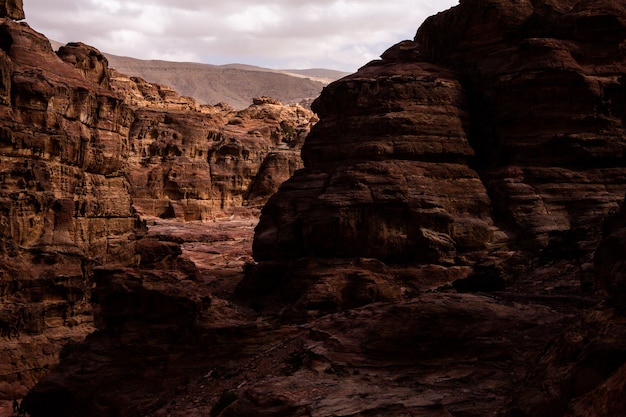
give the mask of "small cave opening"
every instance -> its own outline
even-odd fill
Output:
[[[7,31],[5,27],[0,27],[0,47],[4,52],[9,53],[10,50],[13,43],[13,38],[9,32]]]

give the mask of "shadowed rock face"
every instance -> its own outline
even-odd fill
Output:
[[[527,251],[540,251],[564,233],[577,233],[585,241],[595,242],[584,249],[591,250],[600,237],[601,222],[610,213],[616,211],[623,187],[622,169],[624,157],[624,91],[625,60],[623,50],[626,33],[626,11],[623,3],[607,1],[555,1],[551,2],[465,1],[452,13],[443,13],[429,19],[418,31],[416,39],[434,60],[459,70],[468,90],[472,116],[470,140],[477,154],[476,168],[488,188],[495,214],[507,229],[516,233],[518,244]]]
[[[0,18],[9,18],[15,20],[21,20],[25,18],[23,7],[23,0],[6,0],[0,3]]]
[[[297,173],[264,208],[254,241],[254,255],[263,268],[273,264],[270,273],[251,274],[241,287],[271,285],[278,269],[292,271],[293,261],[303,258],[375,258],[391,264],[405,263],[467,266],[479,276],[484,265],[499,271],[493,278],[502,284],[517,274],[521,258],[528,267],[534,259],[542,263],[574,258],[580,271],[592,269],[592,254],[601,237],[601,224],[606,217],[618,210],[626,183],[623,172],[626,109],[624,105],[626,65],[623,50],[626,37],[626,6],[610,1],[578,1],[528,2],[468,0],[448,11],[429,18],[419,30],[413,42],[406,41],[391,48],[377,61],[326,88],[313,106],[321,119],[307,139],[302,152],[305,169]]]

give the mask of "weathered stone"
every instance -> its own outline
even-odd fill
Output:
[[[265,208],[255,236],[254,253],[257,261],[290,263],[302,257],[344,258],[373,257],[387,262],[471,266],[499,261],[503,277],[517,275],[522,257],[528,266],[535,259],[544,265],[571,258],[579,265],[591,264],[604,219],[618,208],[626,183],[623,168],[626,109],[623,102],[626,67],[622,44],[626,39],[626,12],[624,6],[607,1],[512,2],[508,0],[466,0],[457,7],[427,19],[412,41],[401,42],[359,71],[328,86],[312,106],[321,119],[308,136],[301,153],[306,167],[287,182]],[[571,287],[581,287],[575,277]]]
[[[270,198],[256,231],[254,251],[258,263],[250,262],[241,223],[191,223],[173,232],[170,220],[137,247],[136,267],[106,265],[95,269],[96,332],[64,359],[24,400],[32,416],[89,415],[356,416],[540,416],[622,415],[625,350],[622,292],[623,219],[612,222],[599,249],[604,218],[618,210],[626,185],[623,163],[625,109],[623,97],[625,5],[609,0],[463,0],[460,5],[427,21],[413,41],[401,42],[355,74],[328,87],[314,106],[321,118],[308,137],[302,152],[305,165]],[[137,112],[137,140],[128,146],[151,170],[135,170],[141,192],[169,193],[174,218],[189,201],[180,195],[206,192],[188,172],[202,173],[196,152],[211,132],[216,132],[204,154],[212,171],[203,177],[224,192],[217,198],[227,206],[243,200],[241,166],[251,159],[260,163],[261,147],[297,148],[297,135],[274,137],[251,121],[275,114],[268,103],[254,106],[208,128],[204,114],[231,111],[224,108],[197,107],[159,87],[144,84],[132,88],[131,100],[157,103]],[[39,110],[54,91],[47,83],[23,77],[34,99],[21,102],[32,109],[34,126],[47,118]],[[70,198],[59,197],[57,241],[67,241],[72,217],[64,214]],[[580,283],[597,273],[609,301],[604,305]],[[230,303],[235,284],[242,276],[232,268],[248,272],[235,292],[260,314]],[[35,165],[30,176],[44,182],[47,172]],[[28,319],[28,329],[41,329],[47,322]],[[190,143],[180,139],[197,133],[205,136]],[[58,259],[47,252],[38,265]],[[193,120],[182,114],[187,106],[194,108]],[[492,295],[453,292],[495,291]],[[8,142],[15,132],[1,132]],[[21,239],[31,238],[24,226]]]
[[[613,309],[599,308],[584,315],[580,321],[570,327],[553,342],[531,370],[524,383],[519,390],[509,414],[514,417],[581,416],[620,416],[624,410],[624,404],[620,394],[624,391],[623,380],[624,366],[626,359],[626,334],[625,330],[626,320],[623,314],[617,315]]]
[[[109,79],[108,64],[106,57],[93,47],[80,43],[70,43],[59,48],[57,54],[62,60],[71,64],[87,79],[108,89],[110,83]]]
[[[21,20],[25,18],[23,7],[23,0],[6,0],[0,3],[0,18],[9,18],[15,20]]]
[[[4,18],[0,23],[1,52],[0,57],[0,126],[0,233],[3,237],[0,246],[0,291],[3,307],[0,322],[3,346],[0,361],[3,365],[0,391],[3,397],[22,397],[58,360],[64,345],[78,341],[94,329],[90,297],[92,268],[98,265],[127,265],[133,263],[136,236],[144,232],[132,207],[129,184],[121,169],[128,154],[128,134],[133,118],[131,110],[111,91],[93,82],[54,55],[47,38],[26,26]],[[94,49],[83,47],[93,56],[100,56]]]
[[[455,74],[441,67],[423,61],[417,43],[405,42],[384,53],[383,61],[373,63],[327,88],[313,106],[321,119],[308,136],[302,151],[305,169],[297,172],[264,207],[253,247],[256,260],[267,262],[290,262],[305,256],[327,258],[376,258],[386,262],[401,263],[452,265],[459,262],[463,265],[474,265],[477,254],[490,250],[496,230],[491,217],[490,200],[478,174],[467,165],[475,154],[466,138],[469,119],[465,93]],[[417,56],[417,62],[406,62]]]
[[[124,81],[119,75],[113,78],[113,88],[118,91],[129,91],[131,99],[126,101],[133,106],[142,106],[135,111],[136,118],[130,133],[131,155],[126,173],[132,185],[132,193],[136,207],[144,215],[185,220],[208,220],[230,215],[243,205],[260,207],[301,164],[299,156],[294,149],[299,149],[310,128],[317,120],[312,112],[299,106],[284,106],[266,98],[238,113],[224,106],[201,106],[191,99],[185,99],[173,94],[163,94],[167,89],[137,79]],[[259,174],[260,169],[269,169],[280,153],[284,166],[276,178],[270,173]]]

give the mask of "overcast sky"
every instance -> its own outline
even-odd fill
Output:
[[[371,60],[377,58],[390,46],[401,40],[413,38],[417,29],[426,17],[458,4],[458,0],[53,0],[24,0],[26,20],[29,25],[49,38],[61,42],[81,41],[108,53],[145,59],[200,62],[214,64],[242,63],[280,69],[327,68],[352,72]]]

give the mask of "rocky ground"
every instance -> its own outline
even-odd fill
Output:
[[[252,263],[251,250],[255,217],[236,217],[207,222],[182,222],[148,218],[148,239],[180,244],[181,251],[176,260],[169,255],[153,258],[137,271],[101,271],[95,293],[102,309],[98,320],[102,328],[62,362],[61,368],[32,391],[27,401],[33,415],[75,415],[83,403],[100,415],[204,416],[209,415],[242,416],[272,415],[315,416],[347,415],[368,416],[413,415],[436,416],[504,416],[514,401],[512,394],[523,384],[528,372],[557,335],[578,323],[581,316],[611,314],[599,304],[601,299],[588,294],[553,290],[530,293],[518,288],[488,293],[458,294],[450,282],[420,293],[408,292],[392,302],[379,302],[330,314],[295,315],[284,309],[263,313],[240,304],[235,289]],[[542,273],[564,278],[561,264],[541,267]],[[196,267],[180,268],[190,260]],[[127,301],[112,300],[124,293]],[[46,410],[38,410],[38,402],[45,404]],[[66,398],[65,406],[56,400]]]

